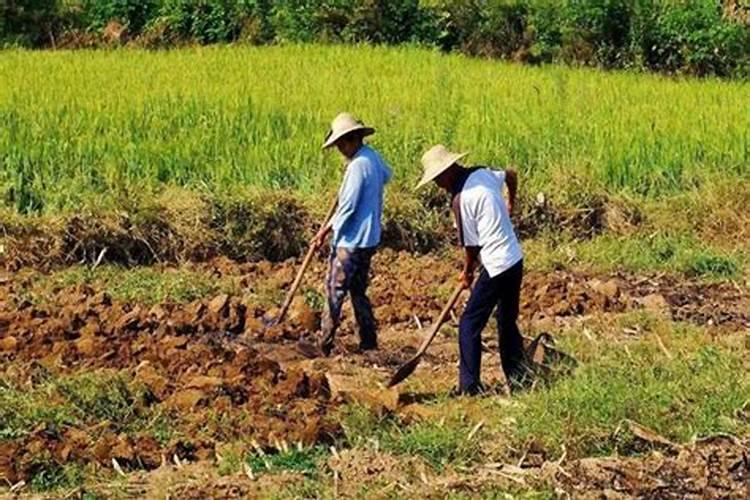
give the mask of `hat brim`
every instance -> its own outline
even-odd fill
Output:
[[[434,180],[449,168],[468,155],[470,153],[458,153],[450,155],[442,165],[436,168],[426,171],[422,178],[415,189],[419,189]]]
[[[321,149],[327,149],[331,147],[340,139],[349,134],[356,132],[360,132],[363,138],[375,134],[375,129],[371,127],[361,126],[357,126],[345,130],[339,131],[335,134],[329,133],[330,135],[326,139]]]

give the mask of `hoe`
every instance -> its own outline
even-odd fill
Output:
[[[281,308],[279,313],[275,319],[267,320],[267,326],[273,326],[277,325],[283,321],[287,313],[295,295],[302,281],[303,276],[313,259],[317,248],[314,244],[311,244],[289,291]],[[337,207],[338,200],[336,198],[331,206],[321,226],[321,228],[325,226],[332,217]]]

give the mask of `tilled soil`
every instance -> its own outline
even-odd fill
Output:
[[[171,456],[181,460],[211,459],[220,440],[253,439],[266,448],[284,442],[311,444],[328,441],[340,430],[331,415],[341,400],[331,394],[330,375],[337,370],[352,374],[354,364],[391,369],[412,354],[418,339],[416,324],[430,322],[455,284],[456,271],[452,263],[433,256],[416,257],[385,251],[376,260],[371,290],[375,312],[383,331],[393,332],[377,354],[342,356],[324,362],[307,362],[293,347],[298,339],[314,334],[321,316],[298,297],[286,321],[280,326],[266,327],[271,312],[253,302],[252,290],[262,287],[287,288],[294,277],[295,263],[271,264],[267,262],[242,264],[221,260],[195,266],[214,274],[235,276],[249,293],[241,296],[222,295],[186,304],[163,303],[151,307],[116,302],[103,291],[80,285],[58,291],[50,302],[35,305],[23,299],[29,283],[10,275],[0,276],[0,372],[9,383],[21,386],[33,384],[40,372],[64,375],[103,369],[125,373],[148,392],[144,403],[179,417],[184,434],[206,436],[216,414],[224,415],[234,428],[223,429],[221,436],[196,439],[176,439],[166,444],[145,433],[118,433],[106,420],[89,428],[37,429],[18,439],[0,441],[0,475],[13,483],[31,476],[35,458],[44,453],[59,463],[95,463],[111,468],[113,461],[129,469],[155,469]],[[750,327],[750,309],[746,292],[730,283],[709,284],[663,276],[637,277],[623,273],[596,277],[583,273],[560,271],[550,273],[528,272],[524,280],[522,323],[598,313],[645,309],[680,320],[717,325],[734,330]],[[452,367],[456,351],[435,347],[427,361]],[[352,328],[351,314],[347,310],[338,352],[347,354]],[[321,279],[325,264],[319,261],[309,273]],[[582,481],[590,469],[583,468],[574,475]],[[573,480],[565,486],[576,490],[580,486]]]
[[[591,498],[648,498],[723,498],[744,499],[750,497],[750,442],[743,442],[733,437],[715,437],[663,453],[655,452],[642,457],[630,457],[592,458],[577,460],[555,474],[555,482],[578,497]]]

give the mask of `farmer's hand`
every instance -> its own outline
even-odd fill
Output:
[[[329,231],[325,228],[323,228],[314,236],[311,242],[312,246],[317,249],[323,246],[328,235]]]
[[[474,279],[474,275],[473,271],[465,270],[461,272],[459,279],[460,283],[463,285],[464,289],[470,289],[473,283]]]
[[[507,204],[507,208],[509,216],[513,216],[514,205],[512,201],[508,201]]]

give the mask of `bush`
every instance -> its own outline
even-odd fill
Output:
[[[55,46],[55,36],[67,33],[71,39],[95,44],[96,40],[79,36],[82,30],[101,33],[110,21],[118,21],[141,46],[170,46],[184,42],[205,44],[241,41],[254,44],[281,42],[359,42],[385,44],[422,43],[436,46],[446,51],[458,50],[469,54],[534,62],[558,61],[610,68],[634,67],[670,73],[744,78],[750,75],[750,25],[737,16],[725,15],[720,2],[713,0],[285,0],[82,0],[74,3],[59,0],[0,0],[0,43],[27,46]]]
[[[623,66],[629,59],[629,43],[632,0],[568,0],[563,8],[561,38],[562,58],[567,61],[608,67]]]
[[[750,62],[750,29],[737,21],[723,17],[722,11],[718,3],[698,0],[686,0],[668,4],[656,4],[644,1],[639,5],[636,32],[631,37],[644,66],[651,70],[698,75],[732,76],[745,70]]]
[[[85,27],[92,31],[100,31],[111,21],[116,21],[124,25],[131,34],[140,33],[149,21],[156,15],[158,6],[157,0],[83,0],[82,9]]]
[[[55,33],[61,26],[63,22],[63,17],[57,0],[2,0],[0,4],[0,46],[6,44],[11,45],[32,46],[55,45]]]

